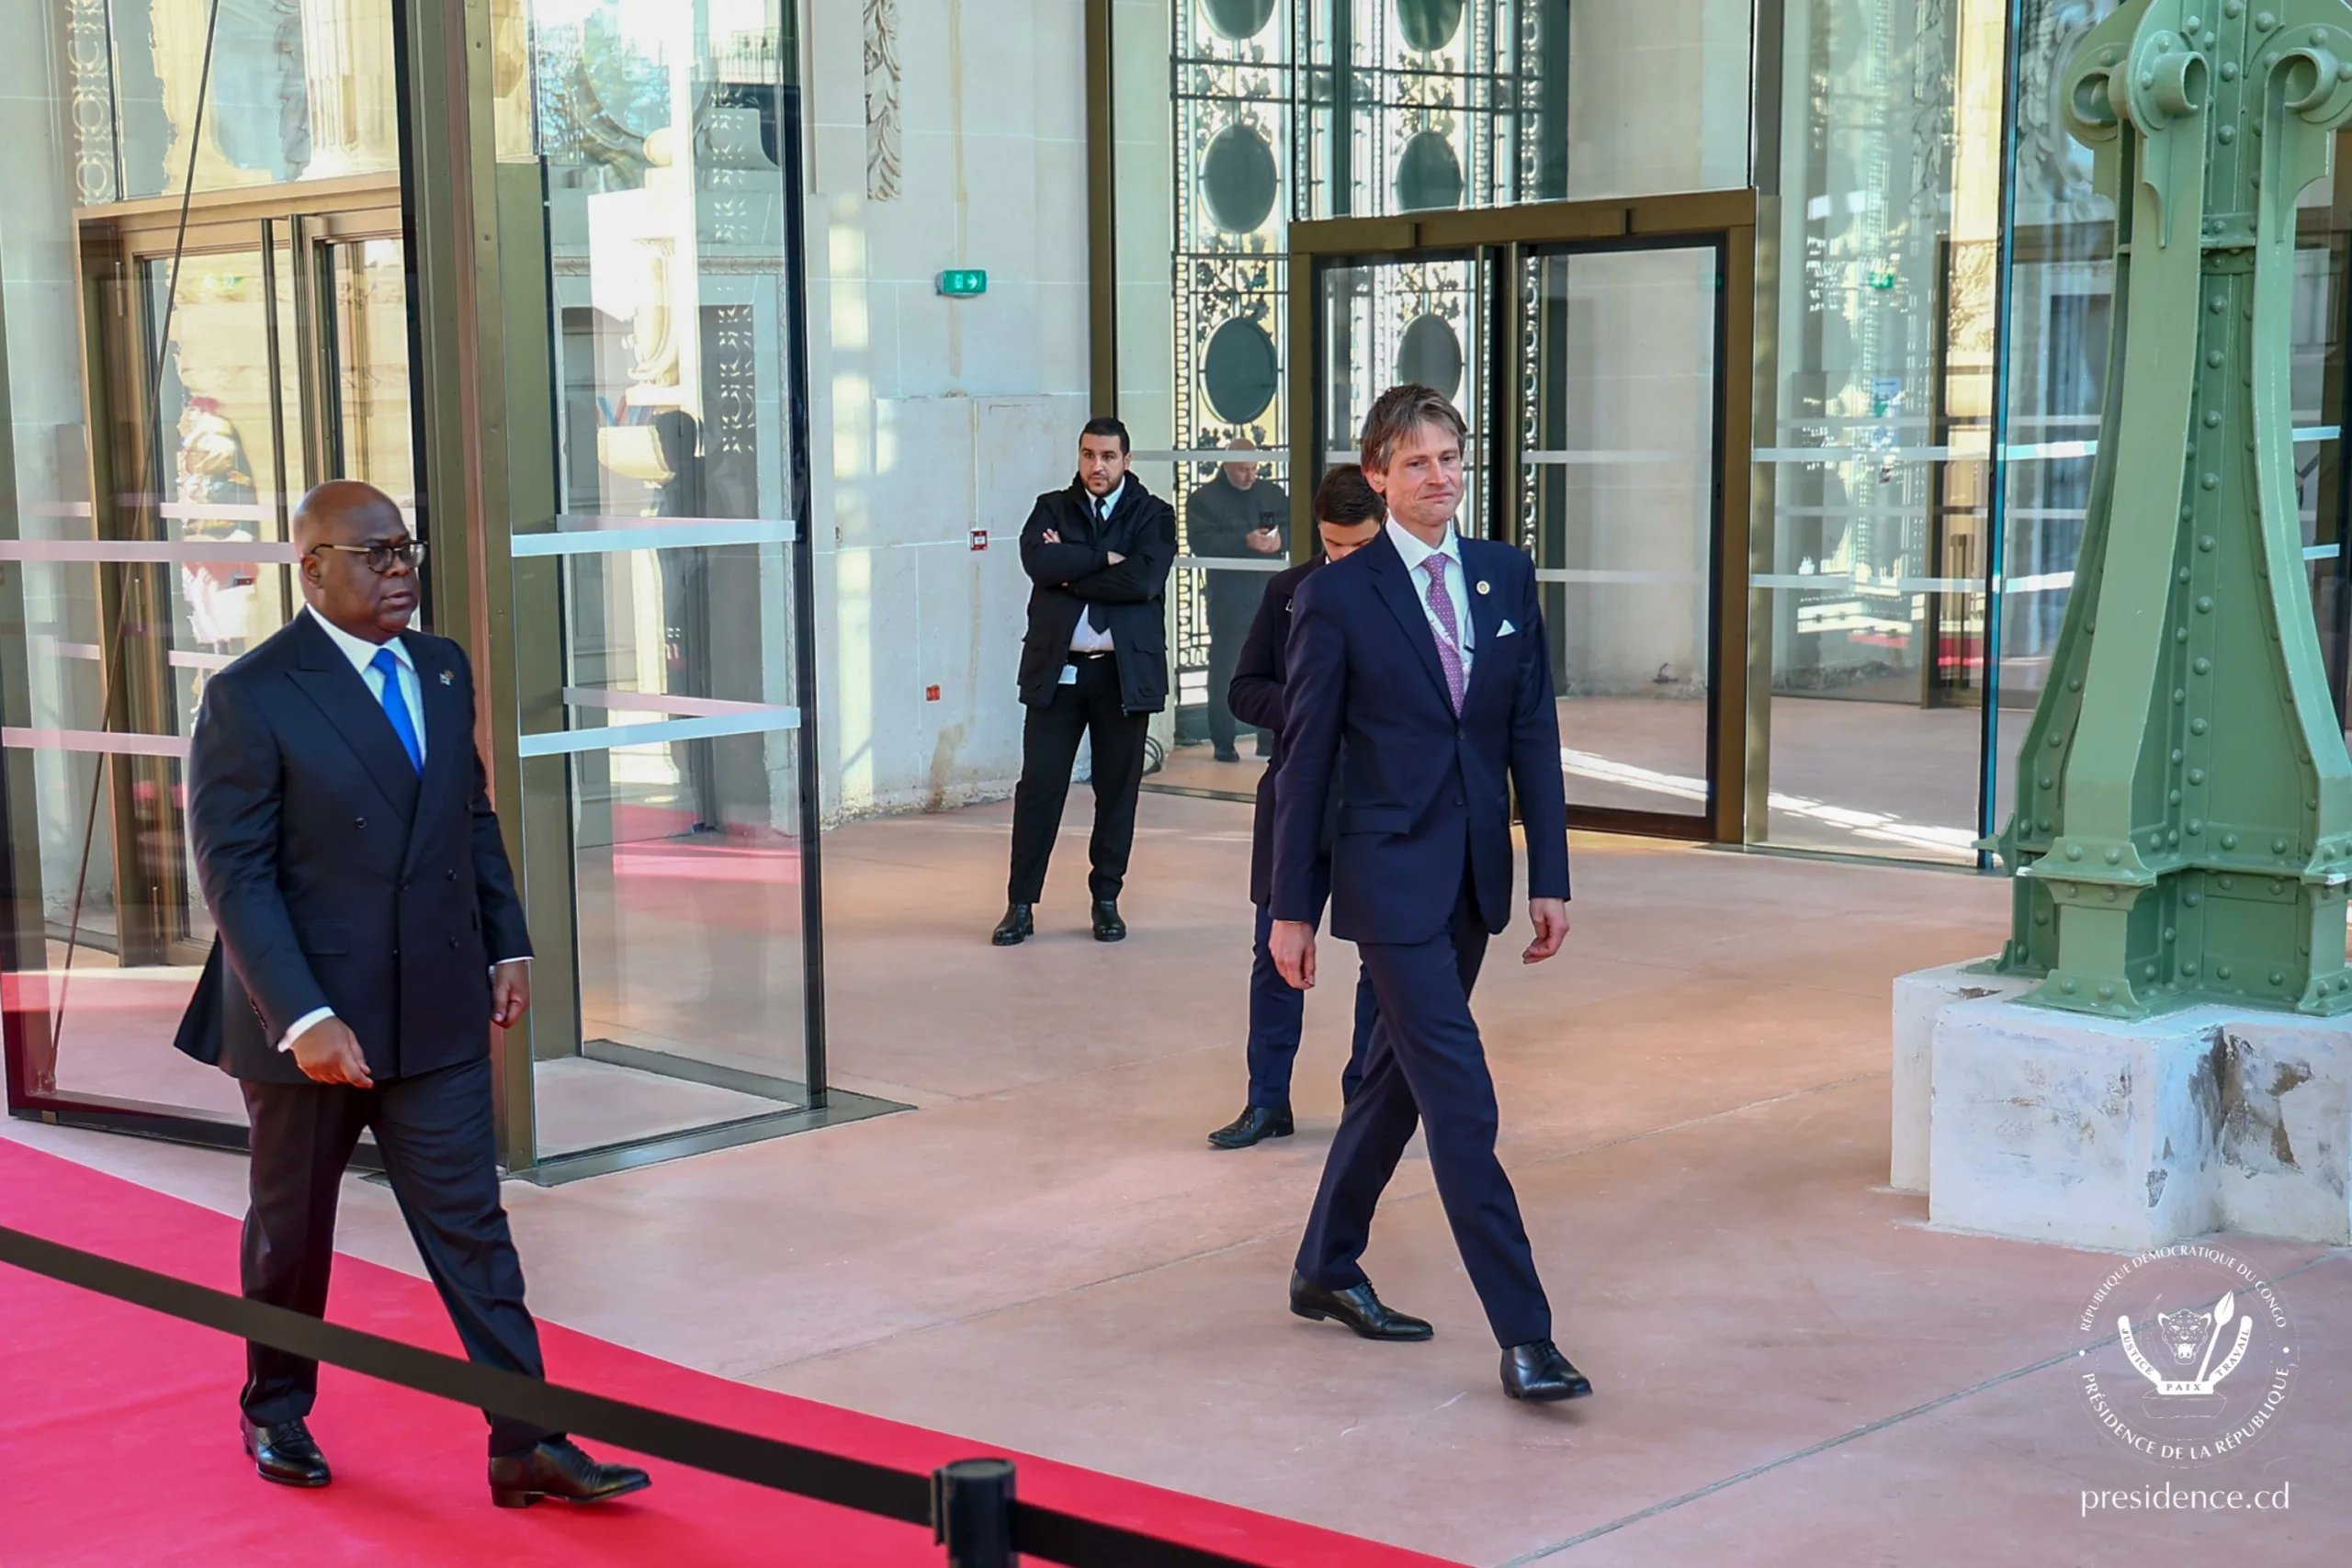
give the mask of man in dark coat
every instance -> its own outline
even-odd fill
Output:
[[[1023,773],[1015,793],[1007,911],[991,934],[995,946],[1014,946],[1034,933],[1034,907],[1042,894],[1081,737],[1090,739],[1095,813],[1091,844],[1091,931],[1097,942],[1120,942],[1127,932],[1117,905],[1131,852],[1150,715],[1164,707],[1168,690],[1164,589],[1177,550],[1173,513],[1130,472],[1132,454],[1125,427],[1114,418],[1096,418],[1080,432],[1079,471],[1069,489],[1039,495],[1021,536],[1021,562],[1034,583],[1017,678],[1024,719]]]
[[[306,495],[292,519],[307,610],[209,682],[190,743],[188,820],[197,868],[220,935],[175,1043],[238,1078],[250,1121],[251,1175],[242,1266],[244,1295],[317,1316],[326,1306],[339,1182],[361,1131],[373,1131],[395,1197],[470,1359],[508,1371],[544,1376],[539,1343],[498,1190],[489,1032],[518,1022],[529,1004],[529,938],[473,738],[475,701],[470,666],[458,643],[406,629],[417,607],[420,553],[395,503],[371,485],[337,479]],[[263,1479],[300,1487],[326,1486],[332,1474],[306,1424],[317,1390],[315,1361],[254,1344],[241,1404],[243,1443]],[[645,1487],[643,1471],[595,1462],[561,1434],[489,1411],[492,1501],[521,1507],[543,1496],[595,1502]]]
[[[1259,782],[1254,818],[1250,894],[1256,911],[1247,1050],[1250,1081],[1246,1110],[1231,1122],[1207,1135],[1211,1146],[1233,1150],[1295,1132],[1288,1090],[1303,1027],[1304,994],[1288,984],[1273,963],[1270,949],[1275,783],[1280,763],[1279,747]],[[1311,573],[1354,552],[1379,536],[1386,508],[1355,465],[1343,465],[1327,473],[1314,498],[1320,553],[1272,578],[1239,655],[1230,687],[1231,709],[1246,722],[1278,733],[1285,721],[1285,653],[1295,593]],[[1343,1099],[1352,1099],[1362,1077],[1363,1058],[1377,1010],[1368,971],[1359,976],[1351,1057],[1342,1077]],[[1328,892],[1328,860],[1321,873]]]
[[[1287,551],[1290,500],[1279,483],[1260,477],[1257,460],[1226,462],[1211,480],[1195,490],[1187,500],[1184,529],[1190,555],[1205,558],[1229,558],[1271,563]],[[1238,763],[1236,709],[1229,705],[1228,689],[1244,642],[1265,593],[1262,573],[1243,568],[1223,568],[1204,572],[1209,640],[1208,726],[1216,761]],[[1254,443],[1243,435],[1228,442],[1229,451],[1255,452]],[[1269,727],[1261,727],[1257,750],[1264,757],[1272,750]]]

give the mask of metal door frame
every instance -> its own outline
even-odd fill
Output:
[[[1525,259],[1535,254],[1715,244],[1722,263],[1718,291],[1713,514],[1711,574],[1708,808],[1696,816],[1572,806],[1572,828],[1738,844],[1746,836],[1750,691],[1752,443],[1754,420],[1756,191],[1743,189],[1295,222],[1289,231],[1290,311],[1287,350],[1294,554],[1303,560],[1315,547],[1312,496],[1323,471],[1323,311],[1317,307],[1323,273],[1335,266],[1467,253],[1490,257],[1500,274],[1489,287],[1489,403],[1509,430],[1490,434],[1488,518],[1512,517],[1521,472],[1518,416],[1529,389],[1520,384]]]

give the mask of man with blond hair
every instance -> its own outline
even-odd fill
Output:
[[[1463,418],[1440,392],[1408,384],[1385,391],[1370,411],[1360,443],[1363,473],[1390,510],[1380,536],[1299,585],[1290,641],[1274,831],[1271,950],[1285,980],[1304,990],[1316,981],[1315,919],[1324,810],[1335,771],[1342,776],[1329,880],[1332,932],[1357,944],[1380,1010],[1360,1087],[1342,1114],[1291,1280],[1290,1310],[1377,1340],[1427,1340],[1431,1325],[1384,1306],[1360,1267],[1376,1202],[1418,1123],[1424,1127],[1430,1168],[1458,1248],[1500,1347],[1502,1387],[1512,1399],[1552,1401],[1589,1395],[1592,1385],[1554,1345],[1551,1314],[1510,1183],[1496,1155],[1497,1100],[1469,1000],[1489,936],[1507,926],[1512,894],[1511,785],[1520,795],[1529,861],[1530,964],[1554,957],[1568,931],[1566,808],[1551,663],[1531,559],[1510,545],[1461,538],[1453,523],[1464,494]]]

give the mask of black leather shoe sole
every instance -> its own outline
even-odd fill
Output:
[[[1267,1139],[1292,1136],[1295,1133],[1295,1123],[1290,1118],[1283,1118],[1270,1122],[1255,1132],[1241,1131],[1232,1124],[1207,1134],[1206,1141],[1210,1146],[1223,1150],[1234,1150],[1249,1147]]]
[[[1573,1382],[1548,1385],[1524,1390],[1507,1382],[1503,1385],[1506,1395],[1514,1400],[1534,1403],[1562,1402],[1589,1396],[1594,1392],[1589,1381],[1579,1379]]]
[[[1097,925],[1092,928],[1093,939],[1101,942],[1116,942],[1125,939],[1127,932],[1124,924],[1114,927]]]
[[[331,1484],[332,1472],[322,1468],[317,1471],[274,1468],[262,1461],[252,1439],[249,1436],[244,1442],[245,1452],[255,1461],[255,1472],[261,1479],[277,1484],[307,1489],[322,1488]]]
[[[1370,1325],[1351,1314],[1331,1311],[1294,1300],[1289,1306],[1295,1315],[1312,1321],[1336,1321],[1360,1337],[1375,1342],[1393,1343],[1424,1342],[1433,1338],[1433,1326],[1420,1323],[1385,1329]]]
[[[1031,933],[1026,931],[1016,930],[1008,931],[1000,930],[991,933],[991,945],[998,947],[1008,947],[1021,944]]]
[[[492,1488],[492,1499],[494,1506],[503,1508],[527,1508],[542,1499],[552,1499],[582,1506],[599,1504],[647,1489],[650,1485],[650,1477],[639,1475],[607,1489],[582,1495],[538,1490]]]

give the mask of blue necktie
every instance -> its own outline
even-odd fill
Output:
[[[424,769],[423,750],[399,680],[399,661],[389,648],[379,649],[369,666],[382,677],[381,705],[390,724],[419,774]]]

